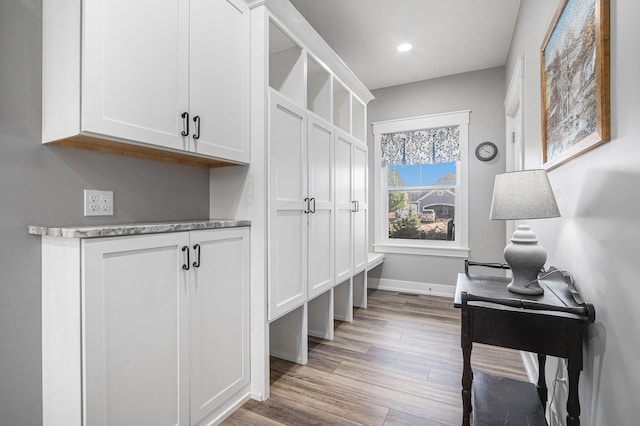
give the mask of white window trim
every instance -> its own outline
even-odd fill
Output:
[[[468,257],[469,252],[468,243],[468,169],[469,155],[468,150],[469,122],[470,110],[459,111],[393,120],[381,121],[372,123],[374,136],[374,181],[375,189],[374,196],[375,210],[374,214],[375,230],[374,252],[453,257]],[[456,233],[457,242],[443,241],[407,240],[391,241],[388,237],[388,228],[385,205],[387,201],[387,183],[384,179],[381,165],[382,161],[381,140],[383,134],[402,132],[432,128],[446,127],[459,126],[460,157],[456,187],[459,207],[455,213]]]

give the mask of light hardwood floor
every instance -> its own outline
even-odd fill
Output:
[[[304,366],[273,358],[271,362],[271,396],[266,402],[248,401],[222,424],[229,425],[461,425],[461,388],[462,356],[460,346],[460,310],[453,308],[453,299],[376,290],[369,290],[368,309],[357,309],[352,323],[335,321],[335,338],[331,341],[309,338],[309,363]],[[474,369],[523,380],[527,377],[518,351],[475,344],[472,355]]]

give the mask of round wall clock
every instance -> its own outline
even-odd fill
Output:
[[[476,157],[481,161],[488,161],[492,160],[498,155],[498,148],[494,143],[486,141],[488,142],[483,142],[478,145],[475,151]]]

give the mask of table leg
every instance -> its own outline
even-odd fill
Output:
[[[545,374],[546,354],[537,354],[538,359],[539,375],[538,379],[537,388],[538,394],[543,407],[546,411],[547,395],[547,390]]]
[[[461,317],[461,343],[463,355],[462,395],[463,411],[463,418],[462,422],[463,426],[470,426],[470,415],[472,410],[471,391],[473,376],[471,365],[471,359],[472,343],[470,335],[470,320],[468,310],[465,305],[462,310]]]
[[[463,415],[463,425],[468,426],[470,423],[470,415],[472,410],[471,395],[471,391],[473,376],[470,363],[471,351],[471,346],[469,343],[469,347],[463,348],[463,366],[462,389]]]
[[[567,426],[580,426],[580,407],[578,391],[579,377],[581,370],[580,365],[575,365],[579,363],[573,362],[570,357],[568,360],[568,383],[567,414],[566,420]]]

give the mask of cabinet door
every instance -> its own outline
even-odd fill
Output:
[[[307,197],[306,136],[306,112],[274,91],[270,91],[269,123],[269,273],[268,283],[269,287],[269,319],[272,320],[305,302],[307,298],[307,212],[307,203],[303,200]]]
[[[353,166],[352,137],[340,130],[336,130],[335,141],[335,235],[335,283],[339,284],[352,277],[353,255],[353,216],[354,205],[352,195]]]
[[[356,202],[356,211],[354,214],[354,273],[358,273],[366,268],[368,260],[368,251],[367,230],[368,226],[367,179],[367,159],[368,155],[367,146],[356,141],[354,144],[354,177],[353,183],[354,199]]]
[[[92,426],[115,425],[189,425],[188,296],[187,273],[182,267],[186,261],[181,248],[188,245],[188,233],[173,233],[141,236],[83,240],[83,255],[84,259],[82,293],[84,298],[83,361],[85,377],[84,412],[87,424]]]
[[[334,267],[333,262],[334,252],[334,203],[333,168],[334,144],[333,125],[309,113],[308,120],[307,154],[308,160],[308,194],[311,199],[310,204],[311,211],[308,216],[308,298],[310,299],[330,289],[334,283]]]
[[[180,116],[188,107],[188,0],[96,0],[83,2],[84,19],[83,23],[82,70],[82,132],[136,141],[183,150],[187,139],[182,137],[183,122]]]
[[[249,163],[249,125],[248,121],[249,103],[249,13],[245,2],[241,0],[190,0],[190,97],[191,133],[192,137],[197,130],[193,118],[199,117],[199,138],[191,138],[191,150],[203,154],[239,162]]]
[[[192,272],[190,286],[190,337],[191,383],[190,387],[191,407],[191,423],[195,424],[208,416],[210,421],[216,418],[224,402],[248,385],[250,380],[249,360],[249,308],[249,228],[227,229],[191,232],[191,250]]]

